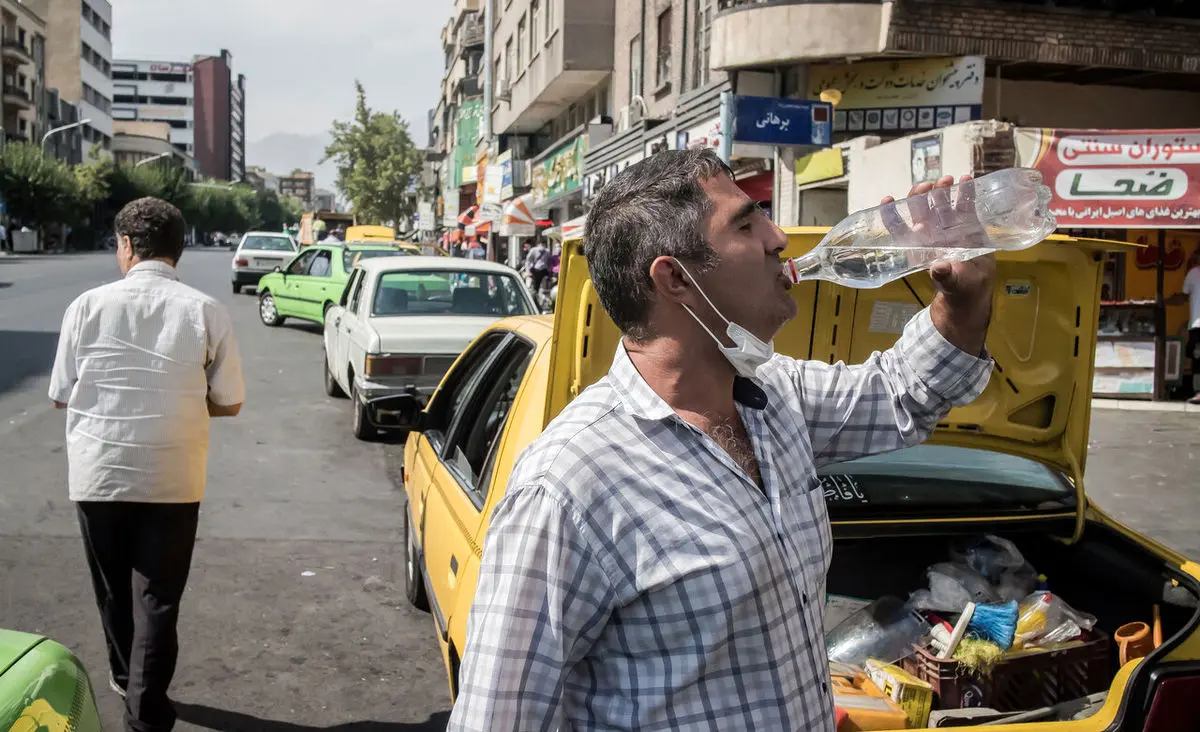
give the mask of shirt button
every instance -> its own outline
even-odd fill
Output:
[[[823,693],[828,693],[828,682],[822,681],[822,685],[821,686]]]
[[[808,602],[808,598],[806,593],[802,593],[802,604],[807,604]]]

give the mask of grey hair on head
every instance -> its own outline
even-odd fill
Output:
[[[649,318],[653,303],[653,286],[649,273],[650,266],[657,257],[668,256],[681,260],[696,274],[706,271],[716,264],[716,255],[704,233],[705,220],[711,212],[712,203],[700,182],[719,175],[733,176],[731,169],[710,149],[705,149],[660,152],[625,169],[603,187],[586,218],[584,248],[594,286],[601,304],[623,334],[636,341],[645,341],[653,335],[649,330]]]

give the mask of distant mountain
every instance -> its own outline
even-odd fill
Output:
[[[247,165],[260,166],[277,175],[285,175],[297,168],[314,172],[317,187],[335,191],[336,168],[332,163],[318,164],[324,155],[325,148],[330,143],[330,136],[326,133],[310,135],[287,133],[276,133],[257,141],[249,144],[246,157]]]

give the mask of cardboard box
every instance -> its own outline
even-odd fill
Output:
[[[889,698],[902,708],[907,716],[909,729],[918,729],[927,727],[932,701],[933,692],[931,685],[895,665],[887,664],[874,659],[868,659],[865,664],[865,669],[868,676],[884,693]]]

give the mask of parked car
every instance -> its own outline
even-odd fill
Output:
[[[444,258],[406,255],[368,259],[356,265],[341,301],[325,312],[325,392],[332,397],[349,395],[353,403],[353,433],[361,439],[368,439],[380,430],[406,430],[457,356],[482,330],[499,318],[532,314],[536,310],[516,272],[506,266],[484,261],[448,260]]]
[[[272,272],[275,268],[284,266],[295,256],[299,249],[298,244],[287,234],[275,232],[248,232],[241,239],[232,259],[232,289],[235,294],[240,293],[243,287],[250,286],[257,287],[263,276]]]
[[[822,468],[823,491],[835,541],[827,588],[829,595],[869,599],[906,594],[926,585],[925,568],[946,559],[950,537],[987,531],[1011,539],[1059,598],[1096,617],[1101,639],[1132,620],[1150,622],[1155,605],[1160,607],[1164,643],[1143,660],[1121,665],[1111,642],[1100,662],[1051,673],[1049,660],[1023,681],[1042,685],[1037,708],[1069,689],[1107,692],[1092,699],[1085,719],[1066,725],[1044,723],[1060,712],[1031,711],[1029,730],[1184,729],[1172,720],[1195,719],[1193,700],[1200,687],[1200,566],[1108,516],[1085,495],[1084,482],[1103,246],[1095,241],[1056,236],[1029,251],[998,254],[997,293],[987,347],[997,363],[986,392],[972,404],[951,411],[927,444],[888,454]],[[403,479],[408,501],[404,530],[407,544],[406,591],[412,605],[432,611],[453,699],[467,635],[466,627],[491,514],[519,455],[572,399],[607,372],[621,335],[598,303],[579,242],[567,242],[556,315],[512,318],[494,323],[473,342],[449,370],[407,439]],[[777,351],[799,357],[856,363],[895,342],[902,323],[935,296],[928,276],[916,275],[874,290],[856,290],[813,281],[791,288],[802,313],[775,338]],[[814,246],[825,229],[789,229],[791,257]]]
[[[0,729],[15,732],[65,731],[80,732],[102,732],[101,725],[90,680],[81,663],[67,648],[46,637],[8,630],[0,630]]]
[[[258,284],[260,320],[266,325],[273,327],[281,325],[288,316],[322,324],[325,310],[340,301],[351,271],[357,262],[374,257],[395,256],[398,250],[394,245],[356,242],[344,244],[321,244],[306,247],[285,266],[263,277]]]

